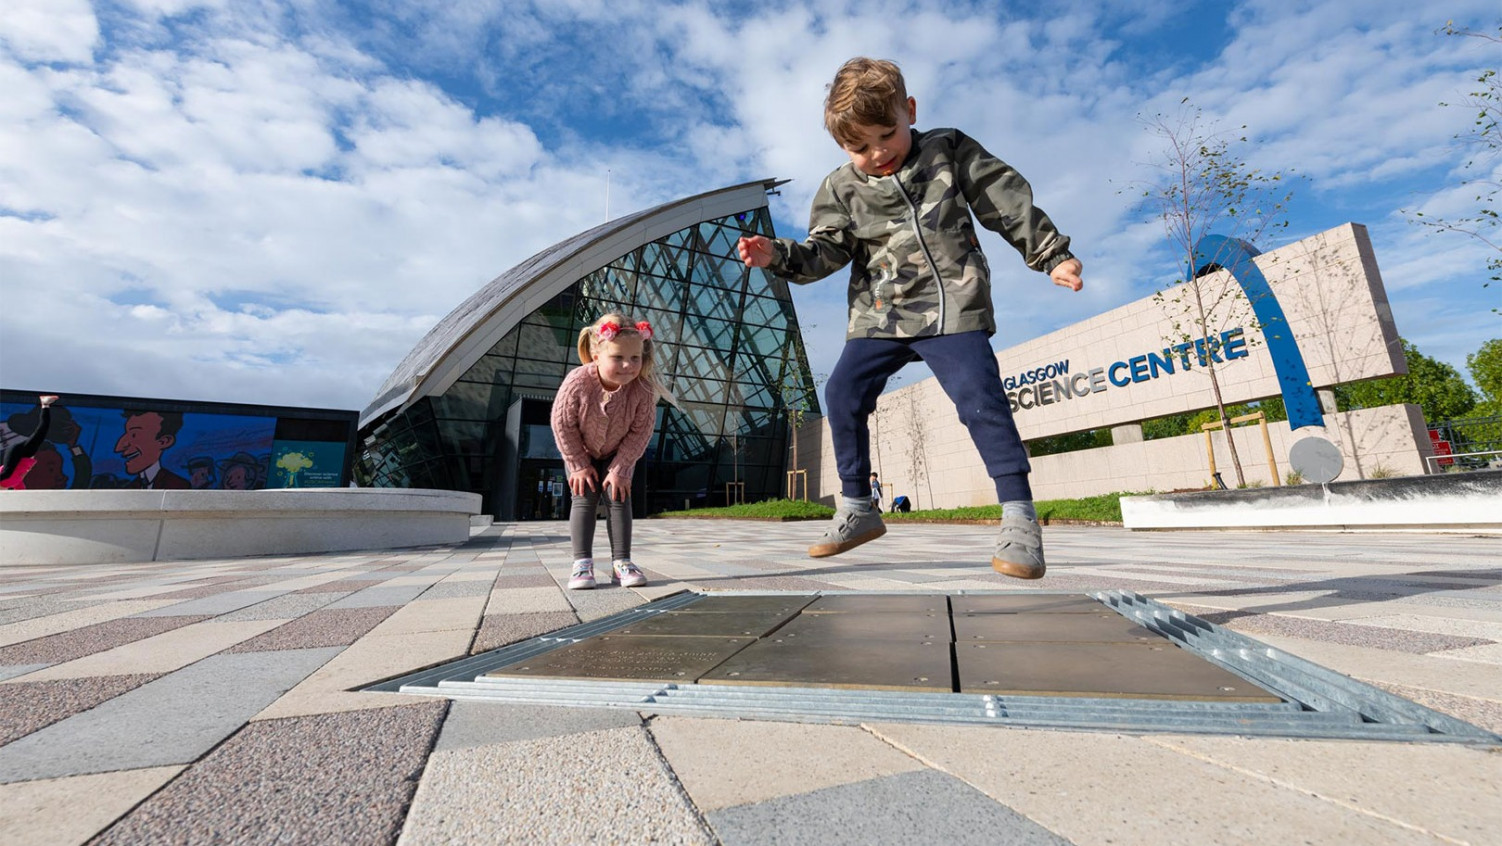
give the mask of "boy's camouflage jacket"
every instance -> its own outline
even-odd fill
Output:
[[[813,201],[807,241],[776,239],[770,271],[799,285],[816,281],[850,263],[848,338],[911,338],[981,330],[993,335],[996,329],[987,262],[978,245],[971,212],[982,226],[997,232],[1021,253],[1029,268],[1045,273],[1070,257],[1069,238],[1060,234],[1045,213],[1034,205],[1030,186],[1020,174],[984,150],[979,143],[954,128],[915,132],[911,151],[901,168],[890,177],[868,176],[847,162],[824,179]]]

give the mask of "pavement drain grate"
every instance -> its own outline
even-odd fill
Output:
[[[1502,746],[1499,736],[1129,591],[1082,593],[963,591],[948,595],[827,591],[805,594],[729,591],[678,594],[624,612],[366,687],[374,691],[513,703],[626,709],[663,714],[846,724],[894,722],[988,725],[1142,733],[1189,733],[1306,738],[1459,742]],[[729,612],[720,624],[705,623],[704,611]],[[768,633],[768,615],[783,619]],[[1018,624],[1026,612],[1037,624]]]

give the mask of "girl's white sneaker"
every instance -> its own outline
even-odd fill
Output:
[[[575,561],[572,573],[567,586],[569,590],[579,590],[592,589],[597,586],[594,571],[594,563],[592,559],[585,558]]]

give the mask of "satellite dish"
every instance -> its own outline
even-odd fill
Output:
[[[1337,478],[1343,470],[1343,458],[1338,448],[1327,439],[1317,436],[1311,436],[1298,441],[1291,447],[1289,455],[1290,464],[1305,480],[1317,484],[1325,484]]]

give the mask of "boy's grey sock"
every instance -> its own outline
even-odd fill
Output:
[[[852,512],[861,513],[872,512],[873,506],[870,497],[858,498],[846,496],[842,496],[842,508],[847,511]]]
[[[1029,520],[1036,522],[1037,518],[1035,507],[1033,502],[1029,500],[1015,500],[1001,503],[1003,518],[1010,516],[1024,517]]]

